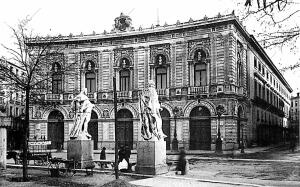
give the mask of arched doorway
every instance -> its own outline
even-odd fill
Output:
[[[160,113],[162,118],[162,129],[165,135],[167,135],[166,139],[165,137],[166,143],[166,149],[169,150],[170,150],[171,135],[170,134],[170,115],[168,111],[164,108],[163,109]]]
[[[117,130],[118,146],[123,146],[127,145],[131,150],[133,147],[133,122],[132,118],[133,118],[132,114],[129,110],[125,109],[122,109],[117,112]]]
[[[48,123],[47,128],[48,140],[52,141],[51,142],[51,145],[48,147],[51,149],[61,149],[63,148],[64,136],[64,120],[63,122],[64,117],[62,113],[60,111],[56,110],[55,110],[51,112],[48,117]]]
[[[206,107],[202,106],[198,106],[193,109],[192,110],[190,114],[190,138],[189,149],[192,150],[211,150],[211,127],[210,112]]]
[[[92,111],[91,115],[91,119],[88,124],[88,132],[92,137],[92,138],[94,145],[94,150],[97,150],[98,148],[98,116],[95,111]]]

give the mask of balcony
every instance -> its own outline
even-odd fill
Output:
[[[47,94],[46,95],[46,99],[44,100],[49,101],[62,101],[63,99],[63,94],[53,94],[49,93]]]
[[[132,99],[132,91],[118,91],[117,94],[117,98],[120,99]]]
[[[0,127],[12,127],[12,121],[13,123],[12,117],[0,117]]]
[[[209,92],[209,86],[202,86],[198,87],[189,87],[188,90],[188,95],[193,95],[208,94]]]
[[[87,95],[89,99],[89,100],[96,101],[97,99],[97,93],[96,92],[94,93],[87,93]]]
[[[156,89],[157,93],[159,97],[168,97],[169,95],[169,89]]]

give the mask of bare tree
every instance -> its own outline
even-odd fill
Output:
[[[32,31],[29,31],[27,28],[31,18],[27,16],[27,18],[19,22],[16,28],[10,26],[14,39],[15,39],[13,47],[9,47],[2,45],[7,51],[10,57],[0,61],[0,80],[8,85],[12,89],[22,91],[25,95],[25,120],[23,126],[24,137],[23,142],[23,181],[28,181],[27,162],[28,147],[29,127],[29,105],[33,102],[39,102],[39,95],[47,90],[50,82],[51,82],[51,70],[53,69],[51,61],[53,56],[61,53],[62,49],[55,46],[54,43],[61,38],[59,37],[42,37],[34,36]],[[8,61],[23,69],[23,74],[17,74],[9,68]],[[29,45],[34,43],[34,41],[40,41],[44,41],[41,44]]]
[[[282,47],[286,47],[290,48],[290,51],[296,53],[298,49],[297,43],[299,42],[300,31],[299,22],[300,6],[300,2],[295,0],[245,0],[245,6],[247,10],[243,16],[242,20],[247,20],[253,18],[258,22],[264,27],[263,31],[258,33],[257,36],[261,44],[266,48]],[[295,64],[288,66],[283,67],[282,71],[290,69],[294,69],[300,67],[300,58]]]

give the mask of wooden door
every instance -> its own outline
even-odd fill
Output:
[[[117,114],[117,130],[118,146],[124,146],[128,145],[131,150],[133,147],[133,126],[132,115],[130,111],[125,109],[121,109]]]
[[[94,145],[94,150],[97,150],[98,148],[98,118],[97,114],[93,111],[92,111],[90,123],[89,121],[88,126],[88,132],[92,137],[92,138]]]
[[[48,119],[48,128],[47,126],[48,134],[48,140],[52,141],[51,142],[50,149],[59,149],[59,150],[63,148],[64,136],[64,127],[63,116],[61,112],[56,110],[50,113]]]

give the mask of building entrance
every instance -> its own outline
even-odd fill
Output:
[[[190,127],[190,138],[189,149],[192,150],[211,150],[211,125],[210,114],[209,110],[205,107],[201,106],[197,106],[191,111],[190,116],[190,123],[189,121]]]
[[[88,124],[88,132],[92,137],[92,138],[94,145],[94,150],[97,150],[98,148],[98,114],[97,116],[96,112],[92,111],[91,115],[91,119],[89,123]]]
[[[134,148],[133,147],[133,121],[132,119],[133,117],[130,111],[126,109],[122,109],[117,112],[117,130],[118,146],[129,146],[130,149]]]
[[[64,136],[64,123],[63,119],[64,119],[63,115],[60,111],[56,110],[54,110],[49,114],[47,128],[48,140],[52,141],[48,148],[53,149],[61,149],[63,148]]]

